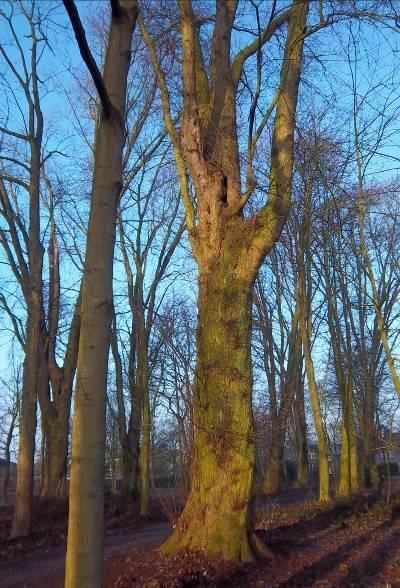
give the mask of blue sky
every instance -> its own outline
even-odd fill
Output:
[[[77,92],[80,76],[86,74],[62,5],[50,0],[41,0],[38,4],[46,10],[55,8],[48,31],[51,50],[47,50],[41,65],[41,76],[48,81],[48,89],[42,88],[48,143],[48,148],[66,152],[67,157],[54,155],[52,166],[61,170],[60,174],[65,182],[80,192],[83,207],[87,208],[91,177],[82,177],[82,167],[89,154],[87,147],[77,133],[77,122],[71,115],[71,106],[77,106]],[[315,80],[316,88],[312,86],[313,79],[305,78],[301,93],[303,103],[314,100],[317,107],[323,107],[325,102],[334,99],[335,110],[331,122],[333,126],[341,116],[343,138],[350,134],[352,123],[348,113],[352,101],[350,64],[354,69],[356,62],[354,51],[349,52],[349,62],[346,56],[348,33],[347,25],[342,25],[335,30],[323,30],[307,40],[307,62],[305,74],[317,72]],[[399,81],[399,34],[389,30],[379,32],[373,24],[363,26],[363,35],[359,39],[357,85],[360,101],[367,90],[371,90],[370,100],[365,102],[365,108],[361,117],[368,118],[382,108],[383,99],[391,93],[390,114],[398,116],[399,100],[396,84],[388,91],[388,84]],[[396,175],[399,167],[400,147],[397,119],[390,127],[390,131],[381,148],[381,154],[370,161],[366,170],[366,178],[382,181]],[[88,19],[93,17],[98,6],[104,6],[105,2],[80,0],[77,4],[83,23],[89,31]],[[276,78],[275,62],[277,50],[276,43],[266,54],[271,58],[265,63],[266,83]],[[25,20],[19,17],[15,25],[16,34],[28,55],[29,49]],[[3,333],[3,342],[0,348],[0,369],[6,372],[8,361],[8,350],[11,339]],[[10,127],[18,129],[21,124],[21,113],[15,108],[11,108],[9,121]],[[64,287],[76,287],[77,275],[72,269],[63,276]],[[234,44],[235,48],[249,38],[245,33],[237,33]],[[6,116],[5,93],[0,98],[0,119]],[[364,133],[369,141],[373,141],[375,126],[369,126]],[[82,124],[90,131],[90,121],[82,119]],[[10,54],[17,65],[17,54],[12,48]],[[320,62],[310,60],[312,52],[317,54]],[[2,271],[2,286],[8,279],[7,273]],[[5,73],[6,67],[0,62],[0,76]],[[195,297],[195,286],[190,291],[191,300]],[[375,88],[378,78],[383,83],[379,88]],[[117,277],[122,278],[121,270],[117,270]],[[246,11],[250,4],[241,4]],[[359,34],[355,23],[353,33]],[[9,6],[2,0],[1,7]],[[93,42],[89,35],[89,43]]]

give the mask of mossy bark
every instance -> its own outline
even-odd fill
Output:
[[[238,53],[232,62],[231,36],[236,10],[236,2],[218,2],[211,50],[209,92],[204,85],[208,78],[201,51],[195,49],[199,42],[196,19],[190,3],[183,0],[179,2],[181,20],[183,109],[179,133],[172,120],[168,87],[158,56],[156,46],[140,16],[139,23],[160,87],[164,120],[173,145],[190,242],[199,268],[199,317],[193,415],[194,432],[194,453],[191,465],[191,487],[186,505],[173,534],[162,549],[169,552],[182,547],[200,548],[210,553],[221,552],[225,557],[246,561],[268,551],[251,531],[250,510],[255,452],[252,408],[251,329],[253,282],[262,261],[277,241],[289,213],[294,155],[294,128],[303,46],[303,33],[307,22],[308,2],[294,0],[292,9],[282,21],[273,21],[277,28],[289,19],[274,125],[269,178],[268,202],[251,218],[244,218],[242,211],[253,189],[243,194],[241,189],[240,156],[236,110],[237,89],[247,51]],[[196,193],[195,205],[191,197],[188,174]]]
[[[352,436],[348,431],[345,425],[342,425],[341,436],[341,440],[342,444],[340,456],[340,478],[337,493],[338,496],[350,496],[351,494],[359,489],[358,461],[356,448]]]
[[[342,496],[349,496],[353,493],[358,491],[360,485],[356,430],[354,410],[352,404],[352,391],[349,387],[346,392],[346,397],[343,412],[343,420],[341,432],[341,442],[342,444],[340,456],[340,477],[337,495]]]
[[[194,395],[195,446],[191,472],[191,488],[184,511],[172,536],[162,547],[162,551],[172,551],[180,547],[199,548],[211,553],[223,552],[224,557],[246,561],[254,558],[254,553],[262,550],[251,531],[250,510],[255,454],[254,431],[251,399],[252,393],[252,378],[250,345],[251,335],[251,282],[230,279],[229,268],[221,265],[218,270],[207,275],[199,275],[199,321],[197,337],[197,362]]]

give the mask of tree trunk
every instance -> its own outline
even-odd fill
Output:
[[[142,427],[140,455],[140,515],[145,516],[149,514],[150,492],[150,461],[151,439],[151,420],[148,393],[148,389],[146,394],[144,395],[142,407]]]
[[[6,439],[4,452],[5,456],[5,466],[4,477],[0,490],[0,504],[7,504],[8,500],[8,489],[10,474],[10,465],[11,461],[10,450],[12,440],[16,421],[18,413],[16,409],[12,416]]]
[[[35,439],[37,419],[37,387],[39,371],[39,349],[41,334],[41,316],[40,297],[38,292],[32,292],[31,306],[28,310],[27,330],[23,371],[23,382],[21,402],[21,411],[19,427],[19,442],[15,504],[15,508],[11,536],[13,538],[29,535],[31,529],[32,507],[34,487],[34,471]]]
[[[117,204],[122,180],[122,151],[125,137],[124,126],[127,76],[129,71],[132,37],[137,15],[137,5],[134,1],[120,0],[118,8],[112,16],[105,62],[103,80],[111,102],[110,113],[103,110],[95,144],[94,173],[82,292],[81,321],[74,408],[69,514],[65,587],[70,588],[94,588],[101,585],[103,557],[105,426],[107,373],[112,312],[112,286]]]
[[[130,423],[128,427],[128,431],[125,437],[122,449],[123,485],[123,494],[128,498],[136,500],[139,494],[138,486],[139,470],[139,434]]]
[[[179,132],[175,127],[171,113],[167,82],[159,60],[154,42],[140,17],[139,24],[159,82],[165,124],[173,144],[190,241],[199,267],[197,358],[194,391],[194,453],[191,465],[191,488],[185,508],[170,539],[163,545],[164,552],[184,547],[200,548],[209,553],[221,552],[228,559],[251,560],[259,553],[269,553],[252,532],[249,509],[252,498],[253,474],[255,451],[252,404],[251,333],[253,282],[263,259],[276,242],[289,212],[294,154],[294,128],[303,44],[302,39],[307,20],[308,2],[295,1],[290,16],[273,132],[268,201],[252,218],[244,218],[241,211],[251,193],[242,196],[236,112],[236,93],[243,66],[242,51],[231,61],[231,37],[236,7],[236,2],[218,2],[212,43],[209,87],[198,35],[198,29],[191,2],[179,2],[181,20],[183,113]],[[189,173],[196,193],[196,209],[189,190]]]
[[[136,321],[136,344],[137,358],[136,385],[141,405],[141,442],[139,459],[140,485],[140,515],[145,516],[149,514],[150,492],[150,464],[151,442],[151,415],[149,393],[149,368],[148,345],[148,334],[146,329],[145,318],[143,283],[143,275],[139,269],[138,272],[134,318]]]
[[[273,420],[272,441],[271,451],[268,460],[264,482],[263,489],[266,494],[273,494],[279,491],[280,487],[284,461],[284,448],[288,421],[293,402],[296,387],[298,383],[299,358],[301,350],[301,338],[298,331],[299,313],[300,305],[296,303],[289,336],[288,357],[288,364],[283,384],[281,387],[281,398],[279,410],[277,418]]]
[[[263,492],[268,495],[274,495],[278,493],[281,487],[281,483],[283,471],[284,445],[285,443],[287,420],[282,418],[280,415],[271,424],[272,428],[271,445],[270,451],[268,455],[268,460],[266,464],[264,481],[263,482]]]
[[[199,316],[197,339],[197,360],[194,390],[194,410],[195,440],[194,455],[191,467],[191,488],[185,508],[175,532],[163,547],[163,551],[172,551],[181,547],[205,549],[209,553],[222,552],[225,557],[246,561],[253,559],[253,554],[258,548],[258,542],[251,531],[250,518],[250,507],[255,457],[254,431],[252,410],[251,329],[252,284],[245,280],[233,279],[228,265],[221,263],[219,269],[205,275],[200,271],[198,304]]]
[[[378,488],[379,482],[379,477],[378,470],[376,465],[374,448],[376,436],[375,433],[375,406],[377,394],[376,393],[373,381],[368,380],[365,385],[365,401],[364,414],[362,419],[363,431],[363,464],[364,468],[363,475],[363,482],[366,487]]]
[[[299,374],[298,383],[296,391],[296,397],[294,407],[295,434],[296,444],[297,462],[296,480],[295,484],[297,488],[308,488],[309,471],[308,452],[307,427],[305,415],[304,392],[304,384],[302,372],[302,358],[299,367]]]
[[[302,336],[308,384],[310,395],[315,427],[318,441],[319,465],[319,501],[327,501],[330,499],[329,492],[329,473],[328,450],[328,444],[326,432],[321,412],[317,386],[315,376],[314,366],[311,354],[310,343],[305,322],[305,319],[302,313],[300,321],[300,327]]]
[[[48,498],[59,498],[65,496],[66,484],[68,444],[70,402],[61,408],[60,406],[55,410],[51,408],[46,416],[42,415],[43,422],[42,429],[45,436],[45,443],[44,466],[43,478],[40,491],[40,496]]]
[[[343,403],[343,420],[341,432],[341,440],[342,444],[340,456],[340,478],[337,493],[340,496],[349,496],[354,492],[356,492],[359,488],[358,457],[355,418],[353,404],[353,399],[352,380],[347,377],[345,396],[342,401]]]

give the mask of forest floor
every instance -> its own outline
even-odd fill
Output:
[[[337,588],[353,587],[400,588],[400,503],[398,498],[389,504],[376,500],[373,495],[358,496],[352,502],[334,501],[329,504],[320,504],[315,499],[305,497],[304,493],[288,492],[274,499],[258,498],[256,504],[255,526],[259,535],[274,554],[274,559],[251,564],[242,564],[223,561],[220,557],[207,557],[203,553],[182,551],[176,554],[162,555],[156,550],[171,531],[167,520],[177,513],[178,506],[175,498],[153,500],[151,520],[140,521],[134,506],[109,504],[106,510],[106,524],[104,586],[122,588],[134,586],[147,588],[200,586],[287,587],[315,586]],[[43,504],[36,512],[36,522],[41,522],[42,528],[30,541],[12,542],[4,537],[9,522],[5,512],[0,510],[0,587],[14,587],[45,588],[62,586],[66,521],[59,508],[56,515],[54,506],[51,525],[50,507],[43,513]]]

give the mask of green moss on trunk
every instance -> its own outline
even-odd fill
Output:
[[[250,509],[255,451],[251,397],[252,389],[251,352],[250,348],[251,330],[251,281],[232,278],[228,267],[220,266],[219,271],[205,276],[200,275],[199,304],[199,321],[197,339],[198,350],[194,396],[195,448],[191,471],[191,488],[186,506],[173,535],[162,547],[162,551],[171,551],[183,547],[203,549],[209,553],[221,552],[227,558],[245,561],[251,560],[263,550],[253,536],[250,523]]]

